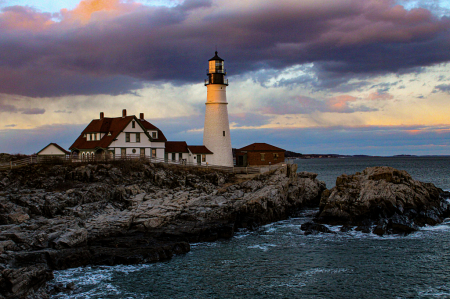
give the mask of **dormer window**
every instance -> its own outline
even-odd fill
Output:
[[[84,133],[83,138],[86,138],[86,134],[85,135]]]
[[[153,139],[157,139],[157,132],[152,132],[152,137]]]
[[[108,136],[112,136],[111,132],[108,132]]]

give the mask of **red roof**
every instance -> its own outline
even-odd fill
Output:
[[[194,154],[213,154],[210,150],[206,148],[207,147],[203,145],[201,146],[193,146],[189,145],[188,147],[190,151]]]
[[[62,147],[55,143],[51,143],[49,144],[38,152],[37,154],[38,154],[47,148],[52,145],[56,147],[63,152],[68,155],[70,154],[70,152],[62,148]]]
[[[84,149],[107,148],[114,140],[127,126],[133,119],[144,128],[147,130],[158,130],[158,138],[151,141],[160,141],[164,142],[167,140],[162,132],[156,127],[150,123],[145,120],[139,120],[133,115],[130,116],[111,118],[96,119],[92,120],[90,124],[85,128],[81,134],[69,149]],[[94,141],[87,141],[84,135],[90,133],[106,133],[100,140]],[[108,133],[111,133],[110,137]]]
[[[188,146],[186,142],[184,141],[167,141],[165,144],[165,152],[170,153],[189,153]]]
[[[147,121],[142,119],[140,120],[139,120],[144,127],[145,129],[150,130],[157,130],[158,132],[158,138],[156,139],[152,139],[152,141],[157,142],[167,142],[167,140],[165,136],[160,129],[155,126]]]
[[[285,151],[285,150],[271,145],[266,143],[254,143],[252,144],[251,144],[242,148],[238,149],[240,151]]]

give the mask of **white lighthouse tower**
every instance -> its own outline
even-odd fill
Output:
[[[230,133],[227,107],[226,90],[229,81],[225,79],[226,73],[224,66],[224,60],[219,57],[216,50],[214,57],[209,60],[209,68],[207,73],[208,77],[205,81],[205,86],[207,86],[207,97],[204,128],[203,143],[207,148],[213,152],[213,159],[212,164],[233,167],[233,160]]]

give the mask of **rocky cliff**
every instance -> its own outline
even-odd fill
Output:
[[[434,225],[443,221],[450,213],[449,206],[447,201],[448,195],[430,183],[424,183],[414,180],[407,172],[389,167],[371,167],[353,175],[342,175],[337,178],[335,187],[330,190],[323,192],[320,204],[320,211],[317,217],[317,222],[329,224],[336,224],[352,226],[358,226],[359,230],[366,232],[373,232],[380,235],[387,233],[409,233],[416,230],[421,226],[428,225]]]
[[[208,241],[231,237],[236,229],[243,228],[251,229],[263,224],[287,218],[305,205],[318,204],[325,185],[317,180],[314,174],[296,172],[296,165],[291,165],[251,179],[243,180],[222,172],[157,165],[134,162],[113,164],[80,165],[33,166],[0,173],[0,298],[46,298],[51,287],[45,283],[53,278],[52,270],[92,264],[128,264],[153,262],[171,258],[175,254],[189,252],[189,242]]]

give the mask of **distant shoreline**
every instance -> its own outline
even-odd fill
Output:
[[[381,156],[359,155],[349,155],[329,154],[303,154],[305,155],[291,156],[286,155],[286,159],[320,159],[341,158],[414,158],[435,157],[450,157],[450,155],[403,155]]]

